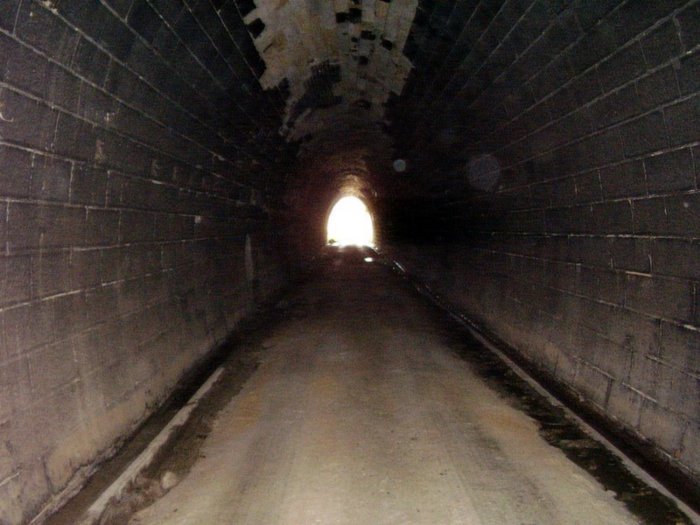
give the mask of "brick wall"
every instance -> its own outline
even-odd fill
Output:
[[[700,4],[696,1],[598,2],[454,2],[449,18],[429,18],[451,43],[423,43],[413,54],[430,66],[415,72],[394,117],[413,134],[402,138],[417,171],[426,173],[424,187],[441,206],[432,219],[455,227],[441,234],[463,242],[398,250],[407,265],[521,351],[608,416],[653,443],[668,460],[700,480],[700,85]],[[420,112],[427,106],[421,125],[410,127],[406,111]],[[453,24],[461,16],[465,24]]]
[[[275,255],[275,237],[265,210],[275,186],[277,168],[270,162],[277,122],[272,117],[282,102],[278,92],[262,93],[257,80],[264,69],[234,2],[115,0],[3,0],[0,4],[0,523],[25,523],[67,487],[79,483],[91,464],[143,419],[164,398],[180,376],[225,337],[252,307],[254,292],[260,298],[281,286],[282,276]],[[245,263],[246,238],[250,244],[254,269]]]

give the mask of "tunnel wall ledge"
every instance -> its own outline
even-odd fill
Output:
[[[519,286],[513,276],[493,277],[498,270],[492,266],[490,276],[483,266],[475,265],[474,250],[464,246],[434,246],[393,244],[383,248],[384,252],[399,263],[411,277],[426,285],[459,312],[464,314],[489,336],[501,345],[553,393],[599,429],[639,464],[684,498],[690,500],[700,494],[700,428],[693,418],[693,408],[685,409],[697,399],[694,392],[682,391],[657,400],[629,384],[629,377],[619,372],[617,376],[612,371],[620,369],[619,354],[608,346],[599,347],[594,339],[584,337],[588,332],[581,319],[599,319],[592,306],[588,312],[565,302],[560,296],[557,300],[563,309],[557,318],[543,319],[540,301],[543,296],[551,296],[554,291],[535,287],[531,288],[530,303],[514,299],[512,288]],[[682,334],[693,340],[675,338],[675,344],[690,347],[699,345],[700,333],[686,330]],[[676,389],[682,378],[664,377],[668,390]],[[644,348],[629,348],[629,352],[643,358]],[[649,381],[657,384],[660,378],[648,377]],[[626,326],[626,330],[634,330],[635,326]]]

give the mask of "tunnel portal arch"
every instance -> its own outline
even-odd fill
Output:
[[[373,215],[364,200],[354,195],[344,194],[335,200],[331,206],[326,218],[326,242],[330,245],[353,245],[375,247],[375,223]]]

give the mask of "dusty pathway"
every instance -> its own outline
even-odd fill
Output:
[[[304,524],[342,524],[597,525],[624,525],[638,522],[614,496],[540,437],[536,423],[493,391],[449,348],[432,312],[383,268],[360,261],[330,264],[325,272],[303,288],[290,311],[293,317],[268,336],[261,364],[240,393],[221,412],[188,475],[164,497],[132,518],[133,525]]]

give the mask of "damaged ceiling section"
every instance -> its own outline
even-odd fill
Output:
[[[358,117],[380,129],[384,122],[384,108],[391,95],[400,95],[412,66],[403,51],[415,17],[418,0],[256,0],[256,2],[240,2],[239,7],[257,48],[267,67],[259,82],[266,89],[284,87],[289,91],[282,133],[290,141],[308,139],[331,128],[352,129]]]

